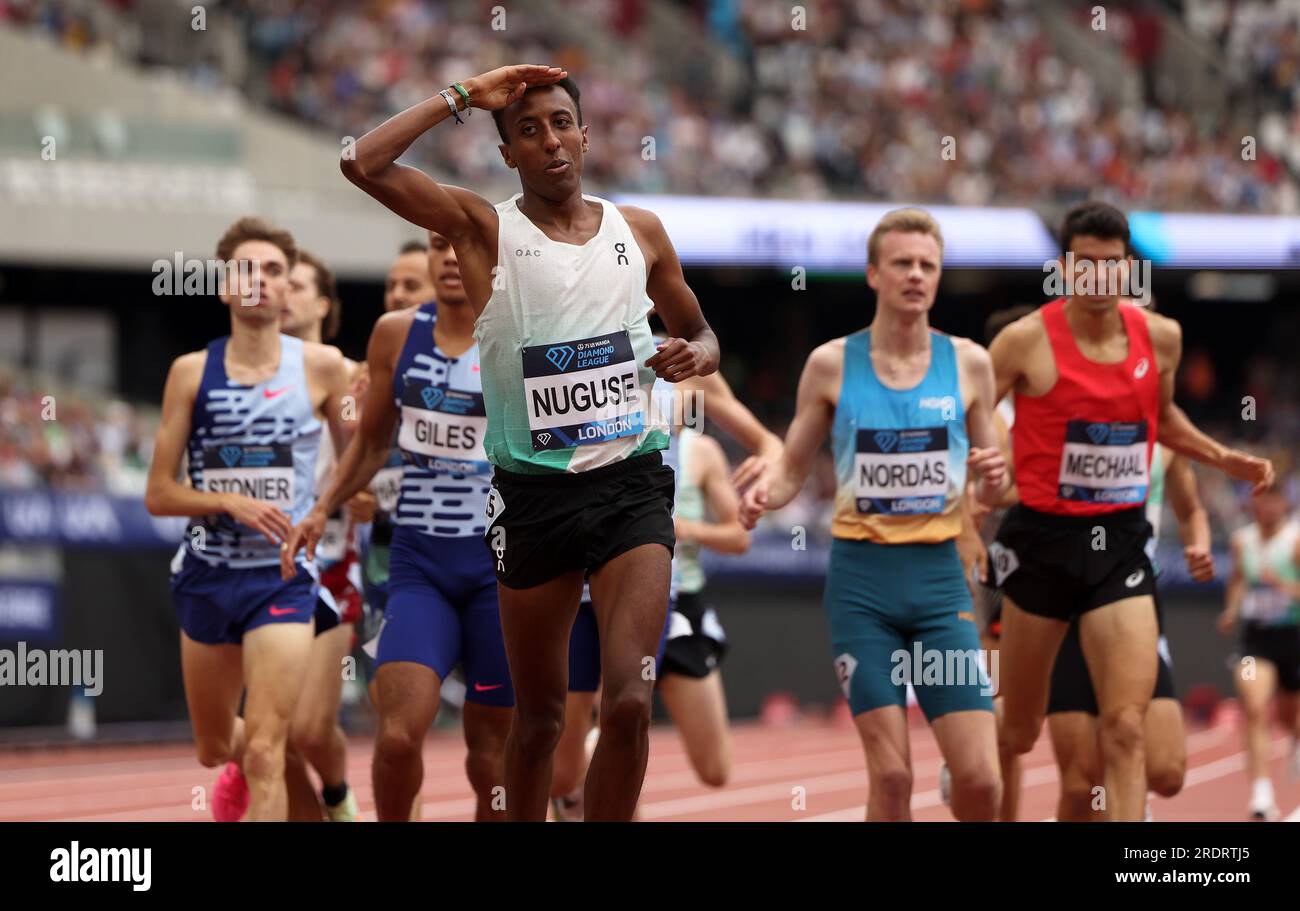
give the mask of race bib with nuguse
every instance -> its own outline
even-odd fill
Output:
[[[641,433],[644,428],[645,410],[638,378],[638,368],[628,331],[621,331],[579,340],[523,348],[523,378],[530,433],[534,451],[563,449],[592,444]]]
[[[214,442],[204,445],[204,465],[202,473],[202,488],[212,492],[237,493],[271,504],[291,513],[294,503],[294,468],[291,444],[280,443],[250,445]]]
[[[1059,499],[1095,503],[1140,504],[1145,501],[1149,483],[1147,422],[1094,422],[1070,419],[1067,424],[1058,484]]]
[[[457,474],[486,474],[490,472],[484,447],[487,418],[482,394],[429,384],[409,377],[405,381],[398,445],[417,464],[424,469]]]
[[[857,431],[854,467],[854,494],[858,513],[905,515],[942,513],[945,507],[950,473],[947,427],[901,429],[861,429]]]

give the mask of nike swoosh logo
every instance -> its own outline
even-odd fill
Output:
[[[494,690],[502,687],[505,684],[498,684],[486,686],[476,682],[474,688],[476,692],[484,692]]]
[[[291,384],[276,390],[268,388],[264,390],[264,396],[268,399],[272,399],[289,390],[295,387]]]
[[[269,613],[273,616],[283,616],[299,612],[297,608],[280,608],[273,606],[269,608]]]

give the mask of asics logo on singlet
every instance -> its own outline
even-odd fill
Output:
[[[526,248],[517,248],[515,252],[517,257],[539,257],[543,254],[540,249]]]
[[[898,442],[898,434],[893,431],[887,431],[883,430],[875,433],[873,439],[882,452],[888,453],[894,449]]]
[[[1126,587],[1133,588],[1142,582],[1145,574],[1143,569],[1139,569],[1125,579],[1125,583]]]
[[[219,452],[219,456],[228,467],[233,467],[239,462],[242,454],[242,447],[235,445],[228,445],[220,448]]]
[[[630,265],[629,260],[626,255],[626,244],[622,242],[615,243],[615,250],[617,254],[617,264],[622,265]]]
[[[423,401],[427,408],[434,409],[444,396],[443,390],[437,387],[427,386],[421,390],[420,394]]]
[[[1139,380],[1145,376],[1149,368],[1149,363],[1148,359],[1144,357],[1136,364],[1133,376]]]
[[[549,348],[546,353],[547,360],[555,366],[559,371],[564,371],[567,367],[576,353],[574,348],[568,345],[562,345]]]
[[[1085,432],[1088,437],[1094,444],[1099,445],[1105,442],[1110,434],[1110,425],[1099,423],[1087,425]]]

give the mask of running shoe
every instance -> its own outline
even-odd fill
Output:
[[[212,801],[212,809],[214,820],[221,822],[239,822],[247,812],[250,801],[250,795],[246,780],[238,764],[232,761],[228,763],[223,772],[214,785]]]
[[[358,822],[359,811],[353,791],[349,788],[345,797],[336,805],[332,806],[325,804],[326,813],[330,822]]]

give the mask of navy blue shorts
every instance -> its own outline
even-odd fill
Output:
[[[494,565],[479,536],[455,537],[434,537],[411,528],[399,527],[394,533],[391,546],[387,603],[375,664],[403,661],[429,666],[442,681],[459,663],[465,675],[466,700],[490,706],[513,707],[514,695],[502,636]]]
[[[585,601],[580,604],[571,634],[569,653],[569,680],[568,691],[573,692],[595,692],[599,687],[602,672],[598,628],[593,606],[590,602]],[[662,671],[665,650],[669,629],[673,615],[673,605],[670,601],[663,633],[660,640],[656,657],[656,680]]]
[[[282,580],[279,565],[249,568],[235,568],[210,565],[182,548],[173,564],[171,590],[180,625],[189,638],[203,644],[240,644],[247,632],[260,626],[275,623],[312,623],[317,606],[319,584],[305,566],[299,564],[297,576],[287,582]]]

